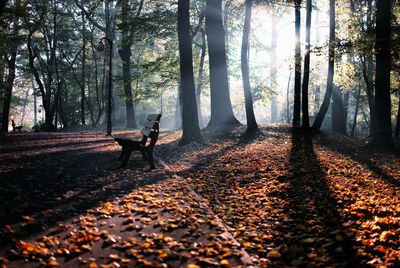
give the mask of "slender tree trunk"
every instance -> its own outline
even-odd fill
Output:
[[[177,129],[177,130],[182,128],[182,85],[180,81],[178,85],[178,91],[175,106],[175,129]]]
[[[227,66],[225,44],[225,32],[222,21],[222,0],[206,0],[206,31],[208,44],[209,60],[210,83],[211,99],[211,118],[208,127],[212,128],[216,127],[219,128],[228,125],[232,125],[239,124],[233,113],[230,97],[229,88]]]
[[[271,45],[270,62],[271,60],[270,66],[270,70],[271,88],[276,90],[277,86],[277,44],[278,34],[277,27],[278,21],[277,14],[273,14],[272,17],[271,30]],[[277,103],[277,99],[276,95],[273,95],[271,102],[271,123],[276,123],[278,119]]]
[[[295,57],[295,76],[294,93],[294,97],[293,120],[293,126],[300,126],[300,120],[301,98],[301,60],[300,37],[300,28],[301,24],[300,15],[300,10],[301,0],[296,0],[295,7],[295,32],[296,36]]]
[[[12,52],[10,59],[7,59],[8,74],[7,77],[4,87],[5,93],[5,98],[3,102],[2,117],[2,121],[1,132],[8,132],[9,115],[10,109],[11,99],[13,86],[15,78],[15,73],[16,65],[15,65],[17,53],[17,49],[15,47],[15,51]]]
[[[349,93],[347,90],[343,95],[343,101],[344,111],[344,115],[345,125],[347,125],[347,122],[349,110]]]
[[[245,105],[247,124],[247,128],[246,133],[250,134],[254,133],[258,130],[258,126],[255,118],[253,106],[253,102],[251,93],[251,89],[249,77],[248,50],[249,52],[249,36],[251,25],[252,0],[246,0],[245,5],[245,17],[244,21],[242,42],[241,53],[241,66],[243,86],[245,99]]]
[[[286,123],[289,124],[291,120],[290,119],[290,103],[289,94],[290,84],[292,72],[290,72],[288,80],[287,88],[286,93]]]
[[[400,95],[398,96],[399,98],[398,111],[397,115],[397,119],[395,131],[394,135],[395,137],[399,137],[400,131]]]
[[[202,139],[199,126],[198,119],[194,79],[193,70],[192,51],[192,47],[190,35],[190,18],[189,12],[190,0],[178,0],[178,38],[179,44],[180,66],[180,70],[182,86],[182,125],[183,133],[180,142],[181,145],[187,144],[193,141],[200,140]]]
[[[85,125],[85,84],[86,75],[85,77],[86,61],[86,37],[85,16],[83,11],[82,13],[82,58],[81,87],[81,125]]]
[[[388,148],[393,147],[391,117],[391,108],[390,85],[391,57],[390,53],[391,43],[391,12],[392,2],[385,0],[377,0],[376,3],[376,70],[375,87],[376,85],[375,94],[375,113],[376,117],[375,128],[373,143],[378,146],[382,146]]]
[[[37,125],[37,98],[36,94],[37,95],[33,77],[31,77],[31,84],[33,92],[34,103],[33,107],[34,113],[34,125]]]
[[[202,38],[201,53],[200,59],[200,63],[198,77],[198,82],[196,90],[196,95],[197,105],[199,120],[199,125],[202,127],[204,125],[203,118],[201,110],[201,94],[203,82],[203,80],[204,64],[206,52],[206,37],[204,29],[200,29],[201,34]]]
[[[304,67],[303,81],[302,88],[302,115],[303,113],[302,121],[302,125],[303,129],[307,131],[310,129],[309,118],[308,92],[309,83],[310,67],[310,36],[311,22],[312,2],[311,0],[307,0],[306,25],[306,38]]]
[[[313,112],[314,117],[316,116],[318,109],[320,105],[320,98],[321,90],[320,83],[316,84],[314,101],[315,102]],[[315,15],[316,21],[316,27],[315,25],[316,31],[315,29],[316,35],[316,41],[315,41],[317,46],[320,46],[320,21],[319,17],[320,11],[318,10],[316,10],[316,17]],[[315,73],[317,74],[317,78],[319,81],[320,75],[320,69],[318,65],[315,68]]]
[[[328,55],[329,57],[328,69],[327,86],[323,102],[313,124],[312,129],[315,131],[319,131],[327,111],[329,107],[332,91],[334,71],[334,67],[335,47],[336,46],[335,41],[335,0],[329,0],[330,6],[330,27]]]
[[[370,130],[369,136],[373,136],[374,131],[375,119],[374,93],[373,72],[373,61],[372,56],[367,56],[363,57],[367,60],[361,60],[362,66],[362,72],[363,76],[366,86],[366,90],[369,108],[369,116],[371,121]]]
[[[359,102],[361,90],[361,86],[359,83],[359,89],[357,95],[356,101],[356,105],[354,115],[353,123],[351,133],[352,138],[354,135],[355,130],[357,122],[358,111],[359,107]]]
[[[332,92],[332,131],[338,133],[345,135],[346,135],[345,113],[344,108],[341,90],[340,91],[340,87],[333,85]]]

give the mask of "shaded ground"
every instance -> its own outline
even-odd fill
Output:
[[[262,133],[254,137],[243,137],[244,128],[235,129],[221,136],[217,133],[203,132],[206,142],[177,147],[180,133],[162,131],[155,152],[172,170],[166,170],[157,162],[158,169],[151,171],[138,155],[132,157],[126,169],[119,169],[117,160],[119,149],[112,139],[92,133],[13,134],[0,138],[0,199],[1,261],[10,266],[60,265],[74,267],[80,264],[93,267],[101,265],[121,266],[209,266],[250,265],[251,258],[242,258],[245,248],[259,266],[353,266],[400,265],[400,207],[399,202],[400,158],[397,152],[371,150],[361,141],[339,136],[324,134],[306,138],[300,133],[291,133],[289,127],[262,127]],[[119,133],[138,137],[138,132]]]

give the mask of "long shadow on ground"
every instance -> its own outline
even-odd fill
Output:
[[[84,212],[88,209],[127,193],[131,190],[144,185],[154,183],[164,178],[163,176],[157,176],[157,171],[149,172],[147,163],[132,156],[126,170],[118,168],[120,164],[116,159],[119,154],[119,148],[115,147],[112,139],[107,140],[95,135],[82,135],[61,133],[49,134],[24,133],[5,138],[1,143],[8,142],[2,150],[10,157],[3,157],[0,163],[1,173],[0,200],[0,246],[8,245],[15,237],[20,239],[41,232],[57,222],[71,218]],[[47,141],[52,140],[51,149],[55,151],[45,151],[36,155],[34,150],[42,149],[41,145],[35,145]],[[25,152],[21,150],[24,141],[36,141],[34,146],[25,148]],[[10,143],[18,147],[23,156],[13,157],[13,148]],[[137,180],[145,174],[148,180]],[[74,138],[73,142],[69,142],[68,138]],[[80,142],[74,140],[80,138],[84,141]],[[9,232],[10,227],[14,232]]]
[[[319,262],[325,265],[335,265],[352,266],[360,263],[360,259],[357,259],[354,239],[354,235],[342,219],[337,209],[337,201],[329,188],[325,172],[321,167],[314,150],[311,134],[298,131],[293,131],[292,136],[292,146],[289,158],[289,176],[280,178],[281,182],[287,183],[287,190],[276,192],[280,198],[288,201],[287,205],[285,209],[289,219],[282,227],[282,232],[287,234],[288,239],[285,240],[288,255],[286,259],[291,261],[298,265],[303,265],[307,263]],[[286,263],[289,265],[294,263]]]
[[[320,142],[331,151],[339,153],[349,157],[360,164],[365,166],[371,171],[375,173],[382,178],[385,182],[394,186],[399,187],[400,185],[400,177],[396,177],[387,173],[384,169],[379,166],[386,163],[378,163],[371,159],[376,154],[383,154],[387,156],[390,156],[394,159],[398,159],[400,156],[400,151],[395,149],[391,150],[381,150],[368,146],[362,145],[349,138],[324,134],[320,134]]]

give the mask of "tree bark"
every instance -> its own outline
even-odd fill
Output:
[[[210,128],[220,128],[224,126],[239,124],[233,113],[230,97],[225,46],[225,32],[222,21],[222,0],[206,0],[206,31],[208,44],[209,58],[210,85],[211,97],[211,117],[208,126]]]
[[[200,59],[200,63],[198,77],[198,82],[196,90],[196,95],[198,114],[200,127],[204,126],[203,118],[201,110],[201,94],[203,82],[203,80],[204,64],[206,52],[206,37],[204,29],[200,29],[201,34],[202,38],[201,53]]]
[[[346,135],[345,113],[342,95],[341,91],[339,86],[333,85],[332,92],[332,127],[332,131],[338,133],[345,135]]]
[[[1,132],[8,132],[9,115],[10,109],[11,99],[13,86],[16,74],[15,73],[16,65],[15,65],[17,54],[17,50],[15,47],[15,49],[11,54],[11,55],[10,59],[7,59],[7,63],[8,73],[6,81],[3,85],[4,85],[5,97],[3,101],[2,118]]]
[[[397,118],[395,131],[394,135],[395,137],[399,137],[400,131],[400,94],[399,96],[399,100],[398,109]]]
[[[301,60],[300,37],[300,31],[301,21],[300,8],[301,0],[296,0],[295,7],[295,33],[296,37],[295,56],[295,70],[294,93],[294,97],[293,120],[293,126],[300,126],[301,92]]]
[[[81,104],[80,102],[81,108],[81,124],[85,126],[85,82],[86,76],[85,78],[86,64],[86,37],[85,16],[83,11],[82,14],[82,62],[81,81]]]
[[[304,66],[304,68],[302,90],[301,97],[302,95],[302,126],[305,131],[307,131],[310,129],[309,118],[308,91],[309,84],[310,66],[310,36],[311,22],[312,2],[311,0],[307,0],[306,15],[306,38]]]
[[[270,62],[271,60],[270,67],[270,71],[271,87],[272,89],[277,88],[277,44],[278,34],[277,27],[278,21],[277,14],[273,14],[272,18],[271,31],[271,45]],[[276,95],[273,95],[271,102],[271,123],[276,123],[278,119],[277,103],[277,99]]]
[[[179,44],[180,66],[180,71],[182,87],[182,125],[183,133],[179,143],[182,145],[190,143],[193,141],[197,141],[202,139],[199,126],[196,102],[195,88],[193,70],[192,49],[192,45],[190,35],[190,20],[189,12],[190,0],[178,0],[178,38]]]
[[[376,5],[376,57],[375,98],[375,113],[376,117],[374,137],[373,140],[374,145],[381,146],[388,148],[393,147],[391,117],[390,79],[391,63],[391,57],[390,53],[391,43],[391,9],[392,5],[391,1],[383,0],[377,0]]]
[[[351,137],[355,136],[354,135],[357,122],[358,111],[359,107],[359,102],[361,90],[361,86],[359,83],[359,89],[357,94],[356,105],[354,115],[353,123],[351,133]]]
[[[323,102],[318,113],[312,126],[313,131],[319,131],[327,111],[329,107],[332,91],[334,71],[334,66],[335,48],[336,46],[335,41],[335,0],[330,0],[329,2],[330,10],[329,14],[330,18],[329,44],[328,53],[329,56],[328,69],[327,86]]]
[[[248,50],[249,52],[249,38],[251,23],[252,4],[252,0],[246,0],[245,5],[245,17],[244,21],[242,41],[241,54],[241,66],[243,86],[245,99],[245,105],[247,125],[246,134],[252,134],[258,130],[258,126],[255,118],[253,106],[253,102],[251,93],[251,89],[249,77]]]
[[[129,8],[127,2],[123,2],[121,5],[121,17],[122,21],[121,28],[122,34],[121,47],[118,51],[122,61],[123,80],[124,94],[126,110],[126,128],[133,128],[137,127],[135,117],[134,105],[132,92],[131,77],[131,68],[130,64],[131,52],[131,47],[132,43],[129,32],[128,17]]]

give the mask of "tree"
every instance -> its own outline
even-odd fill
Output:
[[[338,133],[345,135],[346,135],[346,129],[345,110],[342,95],[342,93],[340,87],[334,84],[332,88],[332,131]]]
[[[246,133],[250,134],[254,133],[258,130],[258,126],[255,118],[253,106],[253,102],[251,92],[251,88],[249,78],[249,66],[248,61],[249,41],[249,37],[251,22],[252,4],[252,0],[246,0],[245,5],[245,17],[243,29],[242,45],[241,50],[241,66],[243,86],[245,99],[245,105],[247,124],[247,128]]]
[[[205,31],[202,27],[200,30],[201,36],[201,40],[202,42],[200,46],[201,52],[199,67],[198,76],[198,81],[196,89],[197,109],[198,109],[199,121],[200,126],[204,126],[203,118],[201,110],[201,94],[203,83],[204,64],[205,60],[206,52],[206,36]]]
[[[8,132],[9,117],[12,92],[16,75],[16,63],[18,47],[22,44],[22,38],[18,35],[21,28],[21,21],[17,14],[24,14],[26,11],[26,6],[21,6],[20,1],[16,1],[9,9],[10,11],[7,15],[8,22],[1,23],[1,28],[0,35],[3,41],[1,45],[1,60],[0,58],[1,71],[0,90],[3,90],[2,94],[3,100],[1,118],[1,132]],[[6,74],[5,78],[2,77]]]
[[[86,78],[85,74],[86,68],[86,37],[85,16],[84,12],[81,12],[82,20],[82,56],[81,81],[80,80],[81,87],[81,124],[85,126],[85,82]]]
[[[277,25],[279,21],[279,16],[278,12],[275,11],[275,6],[272,6],[274,9],[271,13],[271,17],[272,21],[271,26],[271,46],[270,61],[271,59],[270,66],[270,73],[271,87],[272,89],[277,87],[277,48],[278,32]],[[271,123],[276,123],[278,119],[277,101],[278,101],[276,96],[275,94],[272,98],[271,103]]]
[[[362,74],[365,84],[365,89],[367,94],[368,100],[370,124],[370,129],[369,136],[372,137],[374,132],[375,122],[374,91],[375,91],[373,79],[374,63],[373,57],[374,43],[374,28],[373,11],[374,9],[372,0],[367,0],[366,3],[359,1],[350,0],[350,9],[352,17],[356,18],[354,25],[349,25],[355,29],[352,44],[356,47],[356,51],[362,67]],[[365,4],[367,5],[366,12],[365,11]]]
[[[329,56],[328,63],[328,69],[327,86],[323,102],[313,124],[311,128],[315,131],[319,131],[327,111],[329,107],[332,91],[334,71],[334,62],[336,42],[335,37],[335,0],[329,0],[329,14],[330,18],[329,27],[329,37],[328,58]]]
[[[41,3],[36,3],[31,11],[34,17],[33,17],[28,30],[27,45],[30,70],[34,76],[39,88],[45,113],[45,129],[48,131],[53,131],[56,129],[55,114],[57,111],[61,90],[61,86],[59,72],[59,54],[57,53],[59,36],[58,31],[58,17],[60,12],[57,7],[57,1],[55,0],[49,3],[51,6]],[[36,37],[33,35],[39,30],[40,26],[43,34]],[[46,12],[49,15],[45,16]]]
[[[301,61],[300,38],[300,10],[301,0],[296,0],[295,5],[295,33],[296,37],[295,56],[295,70],[294,93],[294,97],[293,120],[293,126],[300,126],[300,117],[301,95]]]
[[[225,33],[222,21],[222,0],[206,0],[206,31],[208,44],[209,58],[210,85],[211,97],[211,117],[208,126],[210,128],[219,127],[229,125],[234,125],[239,123],[234,116],[231,103],[229,89],[226,57],[225,44]]]
[[[121,1],[121,21],[120,27],[122,34],[121,46],[118,52],[121,58],[123,67],[123,81],[125,102],[126,110],[126,128],[132,128],[136,127],[135,113],[134,104],[132,93],[131,76],[131,48],[133,41],[133,33],[132,28],[135,23],[130,20],[129,14],[130,10],[128,1]],[[143,5],[143,0],[141,0],[137,9],[136,18],[140,15]]]
[[[302,121],[302,126],[304,130],[308,131],[310,126],[309,123],[308,90],[310,70],[310,36],[311,22],[312,2],[311,0],[307,0],[306,9],[306,38],[304,66],[303,82],[302,87],[302,116],[303,114]]]
[[[102,31],[105,35],[105,39],[109,41],[106,47],[105,60],[105,65],[110,67],[110,61],[112,57],[112,52],[113,54],[111,42],[113,42],[115,34],[115,15],[113,1],[106,1],[104,4],[105,16],[104,20],[106,21],[104,26],[101,25],[91,17],[91,12],[88,12],[82,4],[77,1],[79,0],[74,0],[76,4],[86,16],[89,21],[98,29]],[[107,135],[111,135],[112,119],[112,112],[113,108],[108,104],[107,107]],[[110,88],[111,81],[109,76],[106,76],[105,83],[105,88]],[[112,95],[108,95],[108,90],[107,95],[108,103],[110,103],[113,97]]]
[[[178,0],[178,37],[179,45],[180,67],[182,94],[182,125],[183,133],[180,142],[181,145],[187,144],[193,141],[202,139],[199,126],[197,110],[195,88],[193,71],[192,50],[192,46],[190,32],[190,19],[189,12],[190,0]]]
[[[376,58],[375,99],[375,104],[376,122],[373,140],[374,145],[386,147],[393,147],[391,117],[390,79],[391,63],[391,57],[390,53],[391,43],[391,9],[392,5],[391,1],[383,0],[376,0]]]

